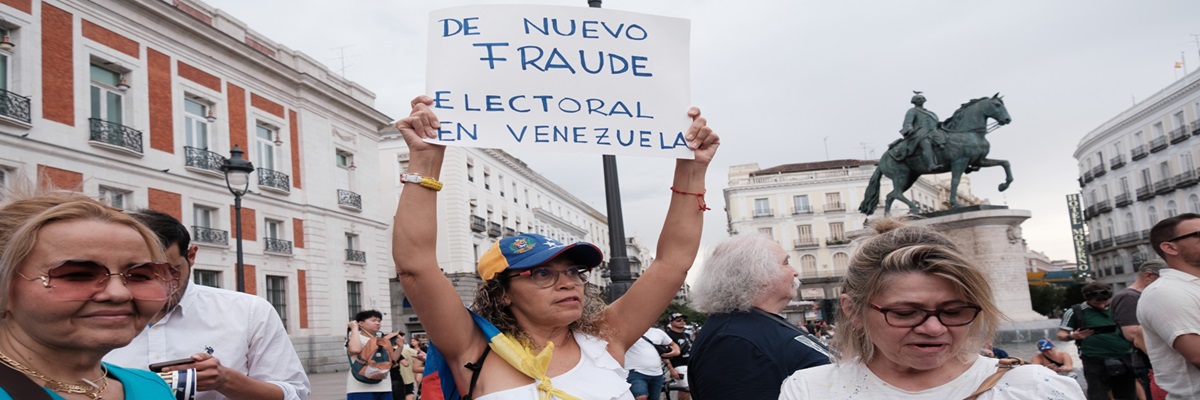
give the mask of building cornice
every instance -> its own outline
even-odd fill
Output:
[[[530,168],[527,164],[503,150],[497,149],[481,148],[480,150],[526,178],[545,188],[549,191],[564,199],[590,216],[599,220],[606,220],[605,214],[601,213],[556,184]]]
[[[1120,113],[1090,132],[1081,139],[1074,156],[1077,160],[1087,150],[1092,148],[1095,144],[1114,134],[1119,134],[1136,123],[1141,123],[1144,119],[1160,112],[1165,108],[1182,98],[1197,92],[1200,87],[1200,73],[1194,71],[1183,79],[1169,85],[1145,100]]]

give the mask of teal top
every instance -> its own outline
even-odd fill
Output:
[[[102,363],[109,371],[109,377],[119,381],[124,385],[125,400],[174,400],[175,396],[165,381],[156,374],[145,370],[127,369],[106,363]],[[66,400],[57,393],[49,389],[44,389],[55,400]],[[0,387],[0,400],[10,400],[13,398]]]

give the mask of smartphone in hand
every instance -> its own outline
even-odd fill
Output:
[[[197,362],[190,357],[180,359],[167,361],[151,364],[148,367],[149,370],[153,372],[161,372],[166,367],[172,366],[192,363]]]

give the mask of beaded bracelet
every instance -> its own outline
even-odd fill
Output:
[[[705,191],[697,193],[687,192],[675,189],[674,187],[671,187],[670,190],[675,193],[686,195],[696,196],[698,203],[698,207],[701,212],[711,210],[706,204],[704,199]]]

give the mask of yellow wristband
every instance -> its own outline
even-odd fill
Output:
[[[401,175],[401,183],[415,183],[422,187],[435,191],[440,191],[444,184],[435,179],[421,176],[421,175],[413,173],[405,173]]]

